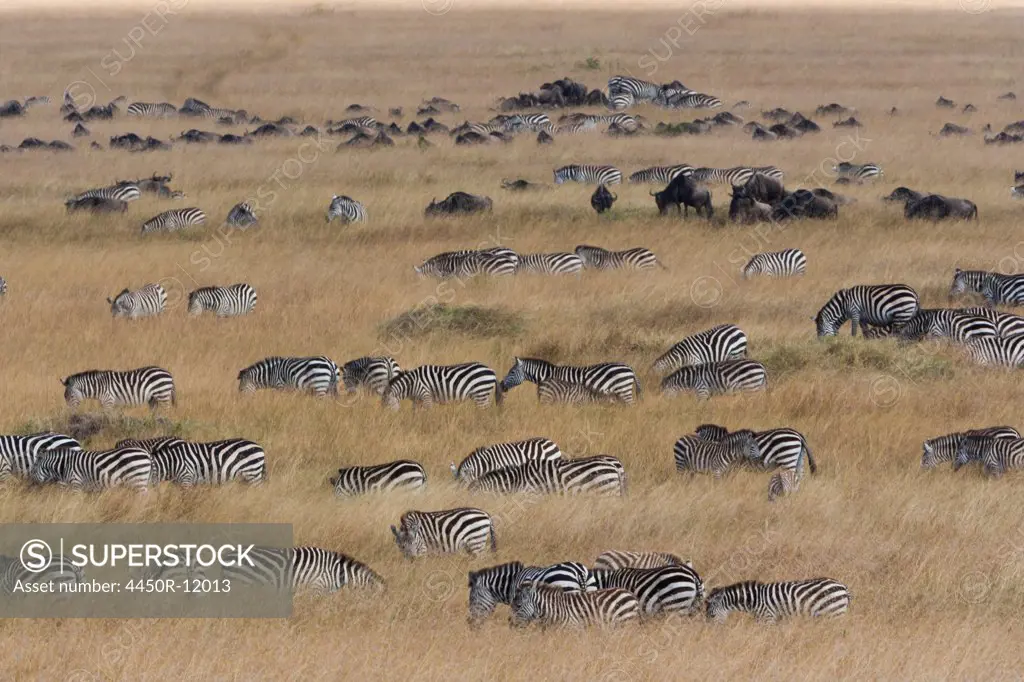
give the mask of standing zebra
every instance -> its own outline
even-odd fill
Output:
[[[361,222],[367,222],[367,213],[363,204],[347,196],[341,195],[334,195],[329,206],[326,219],[328,223],[332,222],[336,218],[341,220],[342,223]]]
[[[322,595],[333,593],[348,585],[379,592],[386,588],[384,579],[366,565],[342,553],[313,546],[302,546],[285,549],[258,547],[251,550],[248,555],[252,563],[240,562],[236,565],[223,567],[223,577],[230,579],[233,584],[271,586],[281,590],[297,591],[308,588],[313,594]]]
[[[555,184],[562,184],[569,181],[574,182],[592,184],[602,184],[607,185],[618,184],[622,183],[622,174],[620,170],[611,166],[603,165],[574,165],[563,166],[553,171]]]
[[[252,393],[259,389],[286,389],[311,392],[314,396],[321,397],[330,394],[337,395],[340,373],[336,364],[326,356],[302,357],[269,357],[241,370],[238,375],[240,393]]]
[[[141,191],[137,183],[130,183],[124,182],[112,186],[87,190],[69,199],[67,203],[72,203],[91,198],[129,202],[140,199]]]
[[[579,274],[583,269],[584,265],[583,261],[579,256],[569,253],[542,253],[538,254],[524,254],[519,256],[516,270],[517,274],[522,272],[557,275],[566,274]]]
[[[692,614],[699,608],[704,596],[704,584],[699,575],[690,567],[683,565],[676,565],[654,568],[626,568],[615,570],[596,570],[591,572],[597,589],[619,588],[627,590],[638,599],[641,618],[672,613]]]
[[[653,100],[661,93],[662,89],[660,85],[632,77],[618,75],[610,78],[607,85],[609,99],[620,93],[625,93],[631,95],[636,101],[646,101]]]
[[[153,366],[124,371],[106,370],[91,370],[75,374],[60,380],[65,389],[64,398],[69,407],[76,408],[83,399],[97,399],[105,410],[118,405],[128,406],[148,405],[152,410],[162,403],[176,404],[176,393],[172,375],[166,370]]]
[[[134,102],[126,107],[126,116],[132,116],[154,118],[166,118],[176,116],[178,112],[176,107],[172,104],[168,103],[158,103]]]
[[[965,293],[981,293],[984,284],[989,275],[997,274],[986,271],[962,270],[956,267],[954,274],[949,293],[950,300],[957,295]]]
[[[559,446],[554,442],[544,437],[537,437],[525,440],[495,444],[478,448],[471,452],[457,467],[453,462],[450,466],[455,478],[464,483],[470,483],[490,472],[505,468],[518,466],[531,462],[539,462],[560,459],[562,455]]]
[[[692,568],[692,563],[673,554],[660,552],[638,552],[615,550],[610,550],[598,555],[594,563],[594,570],[614,571],[625,568],[656,568],[668,566],[687,566]]]
[[[145,450],[133,448],[122,448],[105,451],[93,451],[58,449],[40,452],[30,468],[29,479],[37,485],[53,484],[79,491],[98,491],[118,486],[133,488],[145,492],[151,481],[153,463],[150,454]]]
[[[597,625],[605,627],[614,627],[639,619],[639,602],[631,592],[617,588],[588,592],[577,593],[565,592],[558,588],[528,580],[520,586],[513,599],[510,624],[521,628],[536,620],[542,626],[564,626],[575,627]]]
[[[495,405],[500,405],[503,397],[494,371],[482,363],[472,362],[454,365],[424,365],[408,371],[400,372],[388,385],[382,395],[382,404],[393,410],[399,410],[402,399],[410,399],[414,406],[431,407],[435,404],[471,400],[480,408],[486,408],[491,404],[492,396]]]
[[[238,283],[227,287],[204,287],[190,292],[188,300],[188,314],[193,315],[199,315],[207,311],[214,312],[217,317],[238,316],[252,312],[257,302],[257,295],[255,290],[250,284]]]
[[[781,277],[801,275],[805,274],[806,268],[806,257],[802,251],[794,248],[775,252],[762,253],[754,255],[742,270],[743,279],[755,275],[766,275],[772,277]]]
[[[919,309],[919,300],[917,292],[909,286],[902,284],[885,284],[881,285],[860,285],[837,291],[819,311],[814,319],[818,337],[835,336],[845,320],[851,320],[851,335],[856,336],[858,325],[865,331],[868,325],[901,327],[912,319]]]
[[[673,451],[677,471],[694,473],[711,472],[715,478],[719,478],[735,465],[740,467],[750,461],[760,460],[761,454],[757,441],[749,431],[732,433],[718,441],[707,441],[695,435],[682,436],[674,445]]]
[[[341,369],[341,376],[346,391],[350,393],[357,391],[360,387],[364,387],[378,395],[382,395],[390,382],[402,371],[396,360],[388,356],[378,356],[376,357],[362,357],[345,363]]]
[[[738,326],[731,324],[723,324],[690,336],[675,344],[652,364],[652,370],[660,372],[671,371],[684,367],[745,358],[747,349],[747,336]]]
[[[161,285],[150,283],[133,292],[125,288],[112,299],[107,297],[113,317],[125,317],[132,319],[159,315],[164,311],[167,298],[166,292]]]
[[[954,471],[971,461],[979,461],[983,463],[983,469],[986,475],[997,478],[1010,469],[1017,469],[1024,468],[1024,439],[1017,439],[980,436],[966,436],[961,441],[957,449],[957,453],[953,466]]]
[[[582,260],[585,267],[600,270],[606,270],[628,268],[641,270],[657,267],[665,269],[664,265],[660,263],[654,253],[645,247],[636,247],[620,251],[609,251],[600,247],[588,245],[578,245],[574,251]]]
[[[716,168],[701,167],[693,169],[692,177],[695,181],[706,184],[720,183],[721,184],[728,183],[734,186],[744,186],[757,172],[777,179],[781,172],[776,167],[744,167],[740,166],[722,169]]]
[[[369,466],[358,466],[339,468],[336,476],[329,479],[336,496],[343,497],[372,493],[391,492],[397,490],[409,490],[423,488],[426,484],[426,474],[421,464],[408,460],[398,460],[384,464]]]
[[[790,428],[777,428],[756,432],[747,430],[733,431],[734,434],[743,431],[752,434],[758,446],[759,459],[751,462],[764,470],[779,468],[794,471],[798,477],[802,475],[804,459],[806,460],[811,473],[816,473],[817,467],[805,438],[800,432]],[[731,434],[725,427],[712,424],[702,424],[695,429],[695,435],[704,440],[718,443]]]
[[[252,441],[240,439],[232,439],[212,442],[191,442],[185,441],[169,442],[152,452],[153,482],[169,481],[187,488],[202,484],[219,485],[234,480],[240,480],[248,484],[259,485],[266,480],[266,459],[264,449]]]
[[[405,557],[410,560],[429,554],[456,554],[465,550],[471,557],[483,553],[489,544],[491,552],[497,552],[496,537],[490,516],[484,511],[473,508],[457,508],[433,512],[407,511],[400,517],[400,527],[390,526],[397,545]]]
[[[475,626],[491,615],[499,603],[511,605],[517,591],[524,582],[531,581],[551,586],[566,592],[586,592],[590,579],[590,572],[583,566],[574,562],[567,562],[544,567],[527,567],[517,561],[497,565],[468,573],[469,598],[469,623]]]
[[[168,436],[164,436],[145,439],[125,439],[118,441],[115,445],[116,448],[136,448],[145,450],[151,454],[151,456],[156,454],[166,447],[185,442],[180,438]]]
[[[848,611],[851,595],[846,586],[830,578],[816,578],[808,580],[788,582],[762,583],[750,581],[715,589],[707,596],[706,609],[708,619],[718,622],[724,622],[732,610],[752,613],[757,621],[774,623],[781,618],[798,615],[817,617],[842,615]]]
[[[998,335],[996,323],[984,316],[966,314],[961,311],[948,309],[920,309],[914,317],[898,331],[902,340],[919,340],[926,337],[937,338],[946,338],[961,344],[971,338],[986,337],[994,337]]]
[[[57,449],[80,450],[81,446],[77,440],[68,436],[51,432],[42,432],[33,434],[0,436],[0,480],[7,478],[11,474],[21,477],[26,477],[39,453]]]
[[[201,209],[193,207],[168,210],[159,214],[144,223],[141,230],[143,234],[158,232],[178,231],[191,226],[199,226],[206,223],[206,215]]]
[[[414,269],[418,275],[438,277],[443,279],[453,277],[464,279],[479,275],[511,275],[516,273],[519,263],[519,256],[512,250],[501,247],[478,251],[467,250],[441,253],[432,257]]]
[[[648,168],[635,172],[628,177],[628,182],[634,184],[646,183],[664,185],[669,183],[679,175],[684,174],[690,175],[695,168],[687,164],[680,164],[671,166],[657,166]]]
[[[632,404],[641,394],[639,379],[632,368],[622,363],[603,363],[587,366],[560,366],[541,359],[516,357],[512,366],[501,384],[502,391],[508,391],[526,381],[538,383],[548,379],[554,379],[583,386],[598,394],[609,396],[626,404]]]
[[[850,162],[842,162],[831,168],[838,178],[845,178],[855,181],[862,181],[868,179],[875,179],[881,177],[884,173],[880,166],[874,163],[858,164],[854,164]]]
[[[1024,275],[1004,275],[996,273],[989,273],[982,283],[980,292],[985,299],[988,306],[1002,305],[1017,306],[1024,305]]]
[[[531,493],[536,494],[566,494],[593,493],[605,495],[624,495],[626,491],[625,471],[620,460],[607,456],[597,456],[570,460],[558,459],[530,462],[489,472],[473,481],[468,488],[473,492],[485,492],[503,494]]]
[[[971,436],[979,436],[1011,440],[1020,439],[1021,435],[1015,428],[1007,426],[996,426],[948,434],[924,441],[922,445],[923,449],[921,465],[922,469],[931,469],[944,462],[953,462],[956,457],[957,451],[964,438]]]
[[[241,202],[232,207],[227,215],[226,222],[227,225],[243,229],[250,227],[258,223],[258,218],[252,206],[247,202]]]
[[[1012,368],[1018,368],[1024,366],[1024,335],[1006,338],[992,337],[981,337],[970,339],[963,344],[967,357],[977,364],[984,366],[998,366]]]
[[[671,396],[684,391],[692,391],[701,399],[707,399],[713,395],[737,391],[754,391],[764,389],[767,385],[767,370],[762,363],[751,360],[739,360],[719,361],[691,367],[684,367],[663,379],[661,388],[664,395]]]

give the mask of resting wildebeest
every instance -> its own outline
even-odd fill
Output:
[[[592,195],[590,201],[591,205],[598,214],[610,209],[615,201],[617,200],[617,196],[611,193],[604,184],[600,184]]]
[[[931,194],[916,200],[908,201],[905,206],[904,214],[906,219],[928,219],[934,221],[950,218],[958,218],[963,220],[978,219],[978,213],[976,205],[967,199],[951,198],[935,194]]]
[[[925,193],[918,192],[902,186],[892,191],[890,194],[882,198],[883,201],[890,202],[901,202],[905,203],[918,200],[924,197]]]
[[[772,221],[780,221],[792,218],[817,218],[821,219],[828,218],[834,219],[838,217],[838,209],[835,203],[826,197],[820,196],[809,190],[801,189],[788,195],[780,201],[773,205],[771,217]]]
[[[745,186],[734,186],[729,211],[729,220],[735,222],[748,224],[758,222],[768,222],[771,218],[772,209],[769,204],[758,202],[749,195]]]
[[[93,213],[104,213],[125,212],[128,205],[126,201],[115,199],[96,197],[91,196],[82,198],[71,198],[64,202],[68,213],[83,210],[87,210]]]
[[[503,179],[501,182],[501,188],[512,191],[523,191],[541,188],[541,185],[537,183],[533,183],[521,178],[514,180]]]
[[[489,197],[472,195],[461,191],[452,193],[441,202],[432,201],[425,211],[425,217],[444,215],[467,214],[492,210],[492,201]]]
[[[692,179],[689,174],[681,174],[673,178],[666,188],[659,192],[649,192],[655,199],[659,212],[663,215],[667,213],[669,206],[674,205],[679,213],[683,215],[688,215],[688,207],[694,207],[699,216],[704,209],[706,219],[710,219],[713,215],[713,210],[710,191]]]
[[[776,179],[765,175],[761,173],[755,173],[742,187],[744,196],[748,196],[759,202],[771,205],[781,200],[785,197],[786,193],[782,182]]]

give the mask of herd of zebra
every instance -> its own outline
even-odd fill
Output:
[[[256,290],[249,284],[239,283],[224,287],[202,287],[189,293],[187,301],[187,310],[189,315],[199,315],[205,312],[212,312],[218,317],[227,317],[245,315],[253,311],[257,302]],[[124,289],[112,299],[107,299],[113,316],[135,319],[160,315],[164,312],[167,301],[167,293],[163,286],[157,283],[149,283],[137,290]]]

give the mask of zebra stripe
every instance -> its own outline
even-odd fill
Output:
[[[337,395],[340,372],[336,364],[326,356],[298,357],[287,357],[271,356],[241,370],[238,375],[240,393],[251,393],[261,389],[276,389],[308,391],[319,398],[328,394]]]
[[[1006,426],[996,426],[970,430],[948,434],[924,441],[922,445],[922,453],[921,468],[926,469],[931,469],[944,462],[953,462],[962,441],[968,436],[980,436],[1003,439],[1021,439],[1020,433],[1012,427]]]
[[[671,396],[683,391],[693,391],[699,399],[706,399],[713,395],[737,391],[755,391],[767,387],[767,372],[765,366],[759,362],[748,360],[730,360],[689,367],[684,367],[666,377],[660,385],[664,395]]]
[[[94,198],[123,201],[128,202],[138,200],[141,196],[141,191],[138,183],[119,183],[112,186],[87,190],[71,198],[68,203],[72,203],[89,198]]]
[[[519,255],[516,272],[522,272],[554,275],[569,274],[577,274],[582,272],[584,265],[582,260],[579,256],[569,253],[540,253]]]
[[[50,563],[40,571],[33,571],[26,568],[21,558],[4,556],[0,555],[0,595],[22,595],[26,592],[22,590],[14,591],[19,582],[22,586],[33,585],[51,585],[46,591],[58,595],[63,592],[61,584],[73,584],[82,582],[84,575],[82,568],[73,564],[70,559],[59,555],[51,558]]]
[[[615,167],[604,165],[582,165],[572,164],[554,170],[554,184],[562,184],[566,182],[574,182],[592,184],[600,184],[609,185],[622,183],[622,172]]]
[[[455,478],[464,483],[470,483],[490,472],[505,468],[519,466],[532,462],[538,462],[558,459],[562,456],[559,446],[554,442],[544,437],[536,437],[530,439],[484,446],[476,449],[471,453],[457,466],[453,462],[450,466]]]
[[[343,383],[347,392],[352,393],[363,387],[378,395],[382,395],[390,382],[402,370],[397,362],[389,356],[378,356],[376,357],[362,357],[345,363],[341,369],[341,375]]]
[[[956,267],[949,294],[950,299],[959,294],[968,293],[981,293],[985,281],[989,275],[996,274],[986,271],[980,271],[962,270]]]
[[[636,98],[630,93],[626,92],[621,92],[613,95],[609,96],[607,106],[609,110],[616,111],[622,111],[635,105],[637,102]]]
[[[447,366],[437,365],[424,365],[412,370],[400,372],[388,385],[382,395],[382,405],[397,411],[402,400],[411,399],[414,406],[431,407],[436,403],[441,404],[472,399],[480,409],[488,407],[493,397],[494,404],[500,405],[502,397],[494,371],[482,363],[473,362]]]
[[[8,435],[0,436],[0,480],[7,478],[11,474],[21,477],[26,477],[39,453],[58,449],[81,450],[81,444],[72,437],[52,432],[42,432],[25,435]]]
[[[227,287],[204,287],[193,291],[189,294],[188,305],[188,311],[190,315],[198,315],[207,311],[213,312],[219,317],[235,316],[244,315],[252,312],[257,302],[257,295],[255,289],[248,284],[238,283]]]
[[[594,563],[594,570],[614,571],[625,568],[658,568],[668,566],[687,566],[692,568],[691,562],[669,553],[644,551],[639,552],[616,550],[610,550],[598,555]]]
[[[507,248],[498,247],[490,249],[477,251],[467,250],[447,252],[433,256],[414,269],[419,276],[431,276],[443,279],[454,277],[464,279],[480,274],[497,276],[515,274],[520,260],[518,254]]]
[[[240,439],[231,439],[211,442],[190,442],[184,441],[168,442],[152,451],[153,482],[169,481],[187,488],[202,484],[219,485],[236,479],[255,486],[261,484],[266,479],[266,457],[263,448],[251,441]]]
[[[176,116],[178,112],[176,107],[172,104],[168,103],[158,103],[134,102],[126,107],[126,115],[131,116],[154,118],[166,118]]]
[[[547,114],[541,113],[534,113],[532,114],[517,114],[506,119],[506,130],[517,132],[525,130],[529,130],[533,132],[538,132],[551,129],[552,124]]]
[[[571,135],[591,132],[596,130],[598,121],[590,117],[567,122],[554,127],[554,133],[561,135],[566,134]]]
[[[608,94],[609,98],[621,93],[627,93],[633,96],[637,101],[653,100],[661,93],[662,89],[660,85],[632,77],[617,75],[609,79],[608,84]]]
[[[663,185],[669,183],[677,176],[683,174],[690,174],[695,169],[687,164],[679,164],[672,166],[656,166],[643,169],[632,174],[628,178],[628,182],[634,184],[646,183]]]
[[[978,337],[995,337],[999,335],[995,323],[986,317],[966,314],[958,310],[942,309],[920,309],[914,317],[898,331],[902,340],[920,340],[927,337],[936,338],[946,338],[959,343]]]
[[[75,408],[85,399],[97,399],[105,410],[117,405],[126,406],[149,405],[153,410],[161,403],[169,403],[173,406],[176,402],[176,393],[172,375],[167,370],[154,366],[124,371],[106,370],[91,370],[75,374],[60,381],[65,388],[64,397],[68,407]]]
[[[817,467],[805,438],[800,432],[790,428],[777,428],[757,432],[746,430],[735,430],[732,434],[744,432],[752,434],[758,447],[759,459],[755,462],[747,462],[763,470],[768,470],[778,468],[794,471],[798,477],[802,476],[804,458],[812,474],[816,473]],[[695,429],[695,435],[704,440],[718,443],[731,434],[725,427],[712,424],[702,424]]]
[[[592,592],[572,593],[532,581],[526,581],[517,592],[513,600],[510,624],[521,628],[536,620],[541,626],[566,626],[573,627],[597,625],[605,627],[614,627],[639,618],[639,602],[633,594],[625,590],[615,588]]]
[[[745,358],[747,349],[747,336],[737,325],[723,324],[690,336],[676,343],[652,364],[652,370],[659,372],[671,371],[684,367]]]
[[[329,223],[336,219],[340,219],[342,223],[346,224],[352,222],[367,222],[367,213],[364,205],[348,196],[340,195],[334,195],[330,203],[327,214],[327,222]]]
[[[77,491],[97,491],[120,486],[146,492],[151,480],[153,463],[150,454],[145,450],[130,448],[122,448],[105,451],[93,451],[60,449],[39,452],[29,471],[29,479],[36,485],[55,484]]]
[[[737,186],[741,186],[745,184],[758,172],[769,176],[768,171],[750,167],[735,167],[723,169],[717,168],[700,167],[694,169],[692,173],[692,177],[695,181],[706,184],[727,183]],[[776,171],[779,169],[772,169]]]
[[[885,174],[879,165],[873,163],[861,164],[855,164],[848,162],[842,162],[832,168],[837,177],[860,181],[868,179],[877,178]]]
[[[1024,366],[1024,336],[1013,336],[1008,338],[990,337],[979,337],[968,340],[964,344],[967,357],[974,362],[983,366],[997,366],[1013,368]]]
[[[639,269],[648,269],[656,267],[664,268],[652,251],[643,247],[636,247],[620,251],[609,251],[600,247],[588,245],[578,245],[574,251],[583,261],[584,267],[603,270],[626,268]]]
[[[731,434],[718,441],[705,440],[695,435],[686,435],[677,440],[673,448],[674,457],[677,471],[695,473],[712,473],[715,478],[719,478],[735,465],[739,466],[753,460],[760,460],[761,454],[756,440],[748,430]]]
[[[433,512],[407,511],[400,517],[400,527],[390,526],[397,545],[405,557],[410,560],[429,554],[452,554],[466,551],[471,557],[481,554],[489,544],[491,552],[497,552],[496,538],[490,516],[484,511],[473,508],[458,508]]]
[[[542,405],[563,404],[574,405],[597,404],[608,404],[616,402],[614,397],[596,391],[582,384],[551,378],[537,382],[537,391],[538,403]]]
[[[145,285],[137,291],[131,291],[124,289],[112,299],[107,297],[113,317],[126,317],[130,319],[134,319],[159,315],[164,311],[167,298],[166,292],[161,285],[151,283]]]
[[[705,109],[716,108],[722,106],[722,101],[718,98],[707,94],[690,91],[680,91],[672,89],[663,91],[661,95],[654,100],[653,103],[666,108],[677,109],[689,108],[696,109]]]
[[[731,611],[751,612],[759,622],[775,622],[781,618],[798,615],[815,617],[843,615],[848,611],[851,595],[847,587],[837,581],[825,577],[801,581],[764,583],[750,581],[738,583],[713,590],[708,596],[706,602],[707,619],[723,623]]]
[[[118,441],[115,445],[116,448],[134,448],[146,450],[151,456],[156,454],[164,448],[170,445],[186,442],[179,438],[167,436],[145,439],[125,439]]]
[[[618,588],[627,590],[638,599],[641,618],[673,613],[693,614],[700,605],[704,596],[704,585],[702,579],[691,567],[677,565],[657,568],[627,568],[611,571],[594,570],[592,573],[597,590]]]
[[[253,207],[247,202],[242,202],[237,204],[230,210],[226,219],[226,224],[243,229],[250,227],[258,223],[258,218],[255,213]]]
[[[1024,305],[1024,275],[1004,275],[996,273],[989,273],[982,283],[980,292],[989,306],[1002,305],[1016,306]]]
[[[819,338],[826,336],[834,336],[845,321],[851,319],[851,335],[856,336],[858,326],[866,330],[866,324],[878,326],[891,326],[898,328],[910,321],[919,310],[919,300],[917,292],[909,286],[902,284],[885,284],[881,285],[860,285],[837,291],[825,305],[820,309],[815,318],[817,334]]]
[[[772,502],[781,497],[791,494],[799,489],[800,478],[796,472],[789,469],[777,472],[770,478],[768,489],[768,501]]]
[[[957,449],[957,453],[953,466],[954,471],[971,461],[979,461],[983,463],[983,470],[985,474],[994,478],[998,478],[1009,469],[1015,469],[1024,468],[1024,439],[1000,438],[981,436],[966,436],[961,441]]]
[[[517,591],[523,583],[530,581],[551,586],[566,592],[584,592],[591,581],[589,570],[581,564],[574,562],[566,562],[545,567],[527,567],[517,561],[497,565],[468,573],[469,597],[469,624],[477,625],[492,614],[499,603],[511,605]]]
[[[489,472],[473,481],[469,486],[470,491],[503,494],[531,493],[536,494],[577,494],[624,495],[626,491],[625,471],[621,462],[615,458],[603,455],[592,457],[568,460],[556,459],[545,461],[534,461]]]
[[[230,579],[233,584],[273,586],[279,590],[297,590],[308,589],[315,594],[323,595],[335,592],[346,586],[351,586],[381,592],[386,588],[384,579],[366,565],[342,553],[313,546],[301,546],[287,549],[255,547],[248,554],[253,566],[241,561],[236,565],[223,567],[223,577]]]
[[[141,230],[143,234],[162,231],[177,231],[192,226],[199,226],[205,224],[206,216],[201,209],[193,207],[168,210],[159,214],[144,223]]]
[[[746,278],[755,275],[766,275],[772,277],[796,276],[805,274],[806,268],[806,257],[803,252],[794,248],[775,252],[762,253],[754,255],[742,270],[742,276]]]
[[[986,307],[974,307],[958,309],[961,313],[983,317],[993,322],[996,327],[997,335],[1003,338],[1024,334],[1024,317],[1014,314],[1001,311],[997,311]]]
[[[358,466],[339,468],[336,476],[329,479],[336,496],[342,497],[360,495],[368,493],[385,493],[400,490],[420,489],[426,485],[426,474],[421,464],[408,460],[398,460],[384,464],[369,466]]]
[[[635,400],[640,397],[641,389],[638,377],[632,368],[622,363],[603,363],[587,366],[556,365],[542,359],[515,357],[514,363],[501,383],[501,390],[508,391],[526,381],[537,383],[552,379],[580,385],[598,394],[610,397],[627,404],[633,404]]]

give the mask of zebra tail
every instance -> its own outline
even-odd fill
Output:
[[[497,552],[497,544],[495,530],[494,530],[493,521],[490,527],[490,548],[492,553]]]
[[[639,401],[642,397],[642,389],[641,384],[639,379],[636,375],[634,378],[636,394],[636,397]]]
[[[804,449],[811,474],[815,474],[817,470],[817,466],[813,458],[811,451],[805,441],[804,445]]]
[[[497,382],[494,390],[495,404],[498,408],[502,406],[503,402],[504,391],[500,382]]]
[[[172,387],[171,394],[171,403],[172,407],[176,407],[176,389]]]

